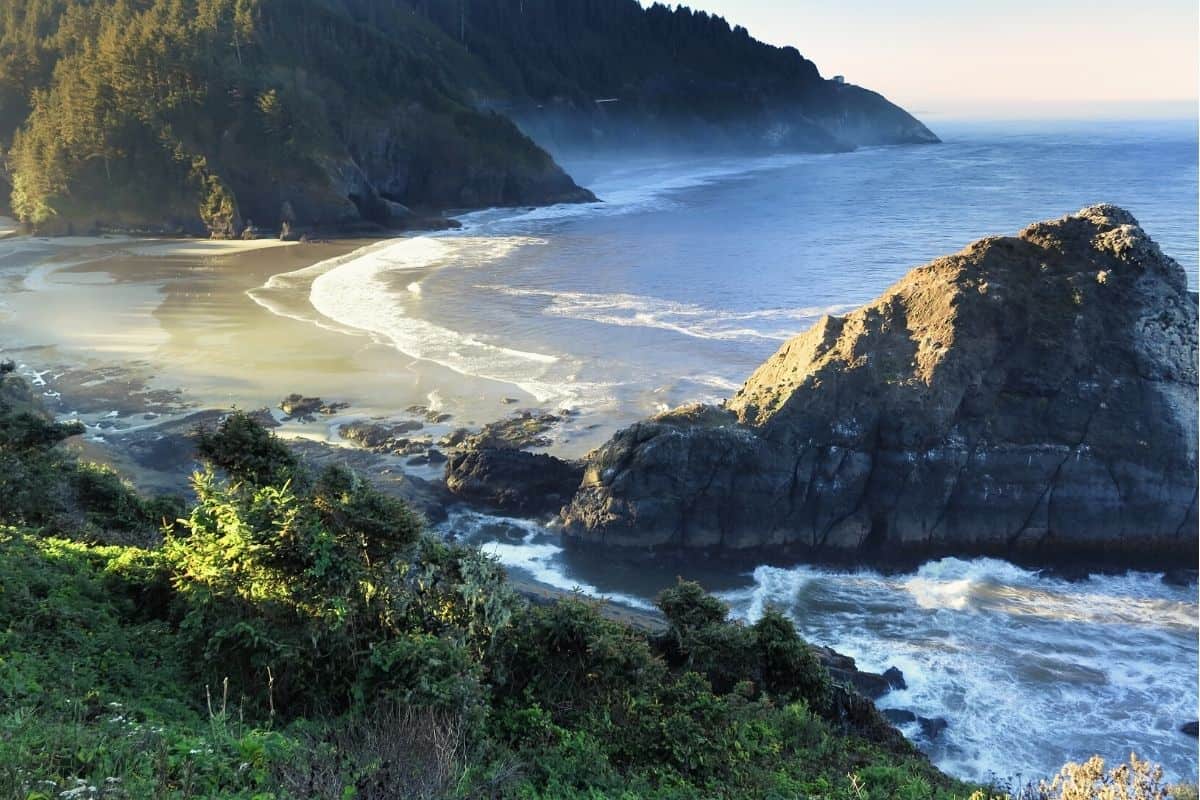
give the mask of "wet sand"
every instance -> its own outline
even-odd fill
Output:
[[[344,459],[436,520],[442,518],[448,499],[440,485],[442,465],[409,463],[410,457],[360,451],[339,437],[339,426],[359,419],[420,424],[414,438],[435,441],[458,427],[474,428],[519,411],[512,386],[477,382],[434,364],[417,361],[365,335],[272,312],[248,295],[273,276],[337,259],[372,243],[364,240],[340,240],[299,245],[267,240],[240,242],[84,237],[56,238],[14,237],[0,241],[0,358],[12,358],[55,415],[82,421],[88,430],[75,444],[88,458],[112,464],[147,492],[187,493],[187,478],[194,467],[188,436],[197,424],[211,424],[232,407],[258,411],[313,462]],[[292,419],[278,409],[281,398],[294,392],[345,405],[332,413]],[[457,417],[440,412],[445,397],[452,398]]]
[[[0,242],[0,356],[17,360],[21,372],[39,386],[55,413],[80,417],[97,435],[146,424],[145,415],[169,416],[203,408],[274,408],[287,393],[298,392],[349,405],[345,412],[311,422],[285,422],[280,431],[284,436],[336,441],[336,426],[357,419],[407,419],[414,405],[436,410],[452,405],[458,416],[425,427],[435,439],[458,426],[476,427],[534,403],[529,397],[510,405],[509,397],[522,395],[509,384],[468,377],[430,362],[416,360],[361,332],[341,329],[335,323],[274,313],[247,295],[274,276],[330,261],[371,244],[363,239],[287,246],[269,239],[249,242],[83,238],[46,240],[17,237]]]

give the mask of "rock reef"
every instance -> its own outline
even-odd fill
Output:
[[[1183,270],[1146,235],[1129,212],[1101,204],[1053,221],[1034,223],[1014,237],[988,237],[912,271],[874,302],[843,317],[828,316],[782,346],[723,407],[690,406],[632,425],[590,455],[581,487],[562,512],[565,536],[573,544],[657,551],[782,552],[866,560],[955,554],[991,554],[1049,560],[1062,556],[1162,565],[1181,555],[1193,560],[1197,544],[1197,307]]]

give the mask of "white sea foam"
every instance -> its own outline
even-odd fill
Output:
[[[795,335],[824,315],[841,313],[853,307],[844,305],[793,309],[769,309],[738,312],[710,308],[695,304],[677,302],[639,295],[623,293],[607,294],[522,288],[481,284],[481,288],[512,296],[546,298],[549,302],[542,312],[548,315],[586,320],[607,325],[656,328],[695,338],[715,340],[760,339],[783,341]]]
[[[340,257],[289,273],[276,275],[248,294],[258,303],[274,313],[321,324],[345,332],[366,333],[412,357],[441,365],[461,374],[516,385],[541,402],[560,402],[587,407],[604,402],[606,385],[593,382],[579,382],[559,377],[551,368],[563,361],[561,355],[507,347],[478,335],[456,331],[417,316],[405,301],[418,302],[422,296],[421,281],[399,278],[409,274],[424,273],[449,265],[459,268],[477,267],[506,257],[518,248],[541,244],[543,240],[530,237],[430,236],[383,241]],[[399,295],[394,288],[398,279],[407,292]],[[298,302],[307,289],[306,303]]]
[[[276,315],[314,324],[344,333],[354,333],[355,329],[333,324],[313,309],[309,297],[312,284],[317,278],[339,266],[388,248],[395,244],[395,240],[384,240],[355,250],[347,254],[328,259],[294,271],[273,275],[260,287],[248,290],[246,294],[257,304]]]
[[[929,751],[941,768],[965,777],[1047,776],[1068,760],[1080,760],[1096,752],[1113,759],[1125,758],[1130,750],[1167,765],[1174,778],[1196,778],[1196,753],[1176,730],[1181,722],[1195,718],[1198,608],[1194,591],[1164,585],[1156,575],[1097,576],[1073,584],[996,560],[950,558],[925,565],[914,574],[886,577],[873,572],[832,572],[806,566],[789,569],[758,567],[748,588],[723,594],[737,615],[753,621],[770,605],[789,612],[806,637],[853,655],[864,669],[880,671],[893,664],[903,670],[909,688],[885,696],[880,705],[909,709],[922,716],[946,718],[950,724]]]
[[[754,159],[644,164],[614,173],[594,187],[605,202],[551,206],[524,211],[493,209],[462,215],[463,229],[419,237],[384,241],[297,271],[272,276],[265,284],[247,293],[255,302],[273,313],[346,333],[366,333],[412,357],[436,363],[465,375],[514,384],[542,402],[558,402],[577,408],[597,408],[611,403],[613,383],[577,380],[578,370],[561,363],[562,354],[509,348],[482,336],[456,331],[406,309],[406,303],[420,301],[425,291],[422,274],[444,267],[476,267],[509,257],[519,248],[545,242],[521,233],[543,230],[547,221],[594,215],[624,214],[661,206],[676,192],[743,175],[790,166],[813,156],[786,155]],[[785,339],[821,313],[819,309],[726,312],[630,295],[613,296],[561,293],[552,299],[546,313],[616,325],[660,328],[700,339]],[[393,283],[399,273],[415,273],[401,285]],[[522,291],[501,286],[500,291],[512,294]]]
[[[495,558],[506,567],[522,571],[541,584],[568,592],[577,591],[584,595],[650,611],[654,606],[645,600],[629,594],[606,592],[591,584],[572,579],[562,561],[563,548],[556,543],[557,537],[536,522],[530,520],[489,514],[463,509],[459,509],[451,512],[447,521],[439,529],[476,541],[482,533],[486,539],[479,543],[481,551]],[[498,527],[520,531],[523,537],[518,541],[502,541],[486,538],[486,530]]]

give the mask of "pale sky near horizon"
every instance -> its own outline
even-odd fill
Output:
[[[689,0],[683,4],[720,15],[747,28],[753,36],[773,44],[794,46],[828,77],[841,73],[848,81],[879,91],[914,113],[931,117],[1069,118],[1074,117],[1195,117],[1197,113],[1200,18],[1197,0],[1144,0],[1134,3],[1105,0],[1007,0],[987,3],[974,0],[843,0],[817,3],[794,0]]]

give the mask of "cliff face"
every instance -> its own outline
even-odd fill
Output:
[[[1197,541],[1197,308],[1180,265],[1162,254],[1129,213],[1112,206],[1095,206],[1059,220],[1033,224],[1015,237],[987,238],[911,272],[877,301],[844,317],[827,317],[786,344],[722,407],[683,408],[625,429],[591,455],[580,491],[562,513],[571,541],[632,548],[745,550],[767,548],[871,557],[900,553],[1086,554],[1163,562],[1178,553],[1193,558]]]
[[[762,97],[740,99],[722,114],[713,116],[683,111],[667,114],[650,111],[636,103],[621,106],[582,108],[557,105],[517,108],[512,116],[531,137],[556,153],[583,149],[634,150],[638,149],[749,154],[768,152],[848,152],[860,146],[939,143],[938,137],[917,119],[882,96],[860,87],[823,81],[824,85],[805,99]]]
[[[427,223],[420,215],[440,210],[595,201],[593,193],[578,186],[546,153],[505,118],[491,113],[463,110],[454,115],[413,106],[384,117],[362,115],[340,124],[336,139],[324,153],[299,169],[282,171],[273,179],[265,179],[252,159],[234,159],[236,178],[232,182],[242,218],[277,225],[284,202],[291,206],[297,225],[344,227],[365,221],[392,228]]]

